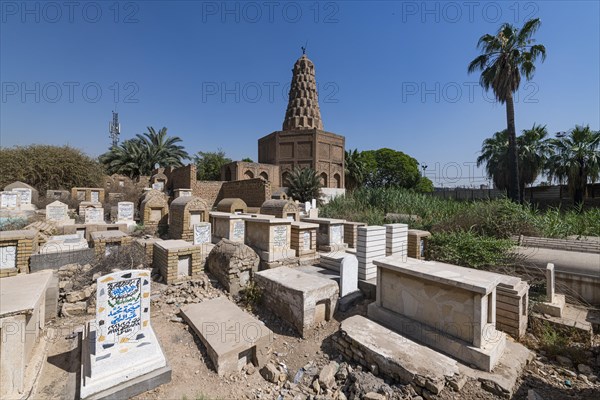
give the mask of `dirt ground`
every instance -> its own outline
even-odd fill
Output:
[[[256,369],[223,377],[218,376],[204,347],[188,326],[178,317],[178,309],[186,301],[166,285],[153,282],[151,313],[151,323],[159,339],[172,371],[172,379],[169,383],[137,396],[135,400],[152,399],[201,400],[208,399],[327,399],[332,398],[310,392],[310,382],[302,391],[302,395],[298,397],[281,396],[281,392],[298,386],[288,381],[277,385],[266,381]],[[311,366],[318,371],[332,360],[342,362],[332,343],[330,337],[338,331],[340,322],[351,315],[360,314],[365,315],[368,301],[364,301],[347,313],[338,312],[333,320],[314,330],[309,337],[302,339],[289,325],[270,313],[257,309],[255,316],[264,322],[274,333],[272,360],[286,372],[291,382],[299,369]],[[85,322],[91,320],[92,315],[58,319],[48,329],[48,356],[38,376],[33,390],[27,398],[36,399],[72,399],[78,396],[80,360],[77,331],[81,330]],[[529,389],[534,389],[545,399],[600,399],[600,385],[599,381],[591,382],[576,373],[568,371],[542,355],[536,354],[536,360],[528,366],[518,384],[519,389],[514,398],[525,399]],[[391,393],[388,388],[404,390],[391,394],[386,398],[415,399],[423,398],[414,393],[410,394],[410,387],[387,382],[367,371],[361,372],[360,366],[350,363],[351,368],[355,369],[354,379],[371,379],[370,387],[381,388],[380,392]],[[478,381],[470,380],[459,393],[447,388],[437,399],[500,399],[484,389]],[[214,281],[203,292],[204,299],[226,295]],[[596,375],[600,372],[600,363],[593,368]],[[600,346],[594,356],[600,360]],[[600,345],[600,336],[594,338]],[[569,379],[570,387],[564,383]]]

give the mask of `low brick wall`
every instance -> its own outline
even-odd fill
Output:
[[[133,238],[130,236],[122,236],[124,237],[111,238],[101,237],[92,241],[95,254],[96,257],[103,257],[106,251],[107,244],[122,246],[127,246],[132,244]]]
[[[344,241],[348,246],[350,248],[356,249],[357,245],[358,231],[358,226],[366,226],[366,223],[352,222],[344,222]]]
[[[559,250],[582,252],[589,253],[600,254],[600,240],[595,241],[593,240],[584,240],[562,239],[540,237],[520,236],[518,237],[513,237],[513,240],[517,241],[520,246],[545,248]]]

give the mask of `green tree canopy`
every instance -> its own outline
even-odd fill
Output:
[[[284,183],[288,188],[288,194],[290,197],[303,203],[315,199],[320,203],[321,194],[320,190],[322,186],[320,178],[314,170],[309,168],[297,168],[287,175],[287,179]]]
[[[196,165],[196,174],[198,180],[217,181],[221,179],[220,176],[221,167],[233,161],[231,159],[226,157],[225,152],[220,149],[215,152],[203,152],[199,151],[194,157],[194,161]]]
[[[394,186],[408,188],[414,188],[420,179],[418,164],[417,160],[409,156],[402,152],[387,148],[376,150],[362,151],[361,156],[365,171],[365,182],[368,187],[390,187]]]
[[[523,130],[521,135],[516,138],[518,157],[520,192],[522,198],[525,186],[533,184],[538,177],[543,171],[546,166],[547,161],[551,155],[553,150],[550,142],[547,137],[548,133],[546,127],[534,124],[531,129]],[[477,166],[485,164],[486,175],[492,179],[496,188],[507,191],[510,186],[510,181],[508,165],[509,155],[509,146],[508,131],[504,130],[497,132],[490,138],[485,139],[482,145],[481,154],[477,159]]]
[[[569,188],[572,194],[575,204],[582,203],[585,195],[586,185],[589,183],[594,183],[600,176],[600,131],[592,131],[589,126],[577,126],[565,135],[559,135],[556,139],[552,139],[551,143],[554,147],[554,155],[548,160],[548,169],[550,177],[557,180],[561,183],[567,180]]]
[[[345,183],[346,189],[351,191],[361,186],[365,179],[365,165],[362,157],[362,153],[356,149],[345,151]]]
[[[137,134],[135,138],[126,140],[117,146],[112,147],[109,151],[103,154],[99,158],[100,162],[104,165],[109,175],[115,173],[127,176],[136,180],[141,176],[149,176],[157,164],[161,167],[180,167],[184,165],[183,160],[189,159],[189,155],[179,143],[183,140],[176,136],[171,137],[167,136],[167,128],[163,127],[157,133],[153,127],[148,127],[148,132],[141,134]]]
[[[89,157],[79,150],[68,146],[32,145],[24,147],[0,148],[0,188],[16,181],[21,181],[34,187],[42,193],[49,189],[60,189],[69,190],[73,187],[96,187],[102,184],[103,168],[97,161]]]
[[[502,104],[506,104],[507,131],[508,143],[508,158],[507,165],[508,169],[509,197],[514,201],[520,201],[519,184],[518,152],[516,138],[513,93],[518,90],[522,73],[528,81],[533,77],[535,70],[535,63],[538,57],[544,60],[546,56],[546,49],[542,44],[535,44],[533,36],[541,24],[540,18],[528,20],[520,30],[508,23],[502,24],[495,35],[485,34],[479,40],[477,45],[482,54],[472,60],[468,67],[468,72],[481,71],[480,84],[486,90],[492,89],[497,100]]]

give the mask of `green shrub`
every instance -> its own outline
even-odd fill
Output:
[[[68,146],[32,145],[24,147],[0,148],[0,188],[15,181],[22,181],[36,188],[43,195],[47,189],[65,189],[69,190],[73,187],[97,187],[102,184],[103,169],[97,161],[89,157],[79,150]]]
[[[472,231],[481,235],[499,238],[508,238],[515,235],[537,236],[539,231],[535,224],[533,212],[519,204],[511,202],[510,200],[502,199],[503,200],[481,201],[469,203],[469,207],[465,208],[446,218],[434,224],[432,230],[445,232],[454,231]]]
[[[426,251],[426,258],[432,260],[478,269],[508,265],[512,257],[509,251],[514,244],[509,240],[493,238],[479,235],[471,231],[457,231],[453,232],[441,232],[433,234],[428,241]]]

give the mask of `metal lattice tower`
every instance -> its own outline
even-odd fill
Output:
[[[112,113],[112,120],[109,124],[109,137],[111,138],[113,147],[117,145],[119,141],[120,129],[120,125],[118,119],[118,113],[114,111]]]

